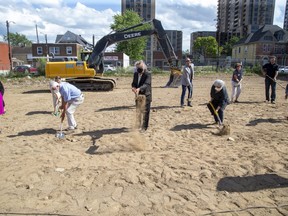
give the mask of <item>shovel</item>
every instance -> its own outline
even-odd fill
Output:
[[[219,126],[223,125],[222,124],[222,122],[220,118],[218,113],[211,102],[209,102],[210,106],[212,107],[213,111],[216,116],[218,120]]]
[[[57,137],[55,138],[64,139],[65,137],[65,135],[62,131],[63,126],[63,122],[61,120],[60,127],[60,132],[57,132],[55,136]]]
[[[218,120],[219,126],[219,133],[216,135],[221,135],[219,136],[225,135],[229,135],[230,133],[230,126],[228,125],[224,125],[220,118],[218,113],[211,102],[211,100],[209,103],[212,108],[214,113],[216,116]]]
[[[271,77],[266,74],[266,76],[280,86],[284,89],[287,89],[285,87],[278,82],[276,81]]]

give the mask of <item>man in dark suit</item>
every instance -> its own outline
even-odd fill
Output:
[[[151,74],[147,71],[147,67],[145,63],[141,60],[137,62],[136,61],[135,67],[136,65],[136,71],[134,74],[132,85],[132,90],[135,94],[136,96],[139,95],[145,95],[146,97],[145,112],[143,120],[142,130],[146,131],[148,127],[149,123],[149,119],[151,103],[152,99],[151,80]]]

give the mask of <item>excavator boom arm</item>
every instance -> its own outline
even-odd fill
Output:
[[[88,60],[89,67],[95,68],[97,72],[102,73],[104,69],[103,60],[104,53],[107,47],[115,43],[136,38],[147,36],[155,35],[169,64],[170,68],[177,68],[178,63],[178,59],[176,55],[168,37],[160,21],[156,19],[154,19],[148,22],[144,22],[128,28],[120,30],[116,32],[105,36],[98,41],[93,50]],[[149,30],[131,31],[127,31],[147,23],[152,23],[153,28]],[[177,61],[174,66],[173,60]]]

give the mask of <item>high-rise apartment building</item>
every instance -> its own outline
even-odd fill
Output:
[[[230,33],[233,35],[237,35],[241,37],[248,35],[249,33],[253,33],[257,31],[260,27],[266,24],[273,24],[274,11],[275,5],[275,0],[218,0],[217,28],[217,32],[224,33]]]
[[[286,4],[284,18],[283,29],[287,31],[288,31],[288,0],[286,2]]]
[[[142,17],[144,21],[148,21],[154,19],[155,17],[155,0],[122,0],[121,5],[122,14],[127,10],[132,10],[138,13],[140,17]],[[152,65],[153,59],[153,52],[154,36],[151,36],[148,41],[147,43],[147,47],[145,51],[145,60],[148,65]]]
[[[122,0],[121,5],[122,14],[127,10],[129,9],[134,11],[138,13],[140,17],[141,17],[145,20],[143,21],[148,21],[155,18],[155,0]]]

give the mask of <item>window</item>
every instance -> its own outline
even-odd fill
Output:
[[[37,53],[38,55],[42,55],[43,53],[43,48],[41,47],[37,47]]]
[[[59,47],[55,47],[55,54],[60,55],[60,48]]]
[[[267,52],[270,52],[271,50],[271,45],[269,43],[267,46]]]
[[[264,40],[268,41],[272,41],[273,39],[273,37],[271,36],[264,36]]]
[[[248,47],[246,46],[244,50],[245,53],[249,52],[248,51]]]
[[[73,47],[69,46],[67,47],[66,48],[66,54],[71,55],[72,53],[72,48]]]
[[[49,47],[49,53],[53,53],[55,55],[60,55],[60,48],[58,47]]]
[[[266,52],[267,50],[267,45],[265,44],[263,44],[263,52]]]

